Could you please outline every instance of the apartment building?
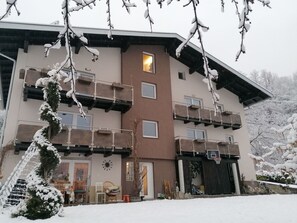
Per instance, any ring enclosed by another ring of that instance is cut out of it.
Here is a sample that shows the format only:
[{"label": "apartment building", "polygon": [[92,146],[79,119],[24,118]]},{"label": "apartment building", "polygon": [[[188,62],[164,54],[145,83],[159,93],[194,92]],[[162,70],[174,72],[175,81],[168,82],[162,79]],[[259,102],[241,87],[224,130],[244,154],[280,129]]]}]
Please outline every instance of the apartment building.
[{"label": "apartment building", "polygon": [[[101,51],[99,61],[94,62],[77,40],[73,40],[74,59],[78,73],[77,86],[77,97],[84,107],[87,114],[86,119],[81,118],[72,100],[66,97],[66,93],[70,86],[61,82],[61,101],[58,113],[62,120],[64,130],[52,140],[63,160],[52,179],[65,180],[65,184],[75,190],[75,181],[83,181],[88,191],[88,202],[95,202],[95,185],[101,182],[109,182],[120,187],[121,194],[135,195],[135,164],[137,159],[141,181],[140,193],[147,199],[154,199],[161,193],[165,193],[164,182],[174,191],[177,185],[181,191],[187,193],[224,194],[239,193],[237,186],[242,173],[247,181],[256,180],[252,161],[247,157],[250,150],[247,129],[244,116],[244,107],[269,98],[272,94],[209,54],[210,67],[217,70],[220,76],[214,84],[220,96],[220,112],[215,114],[207,87],[203,80],[203,69],[200,49],[191,43],[177,59],[175,55],[175,49],[184,39],[178,35],[170,33],[155,33],[124,31],[113,31],[113,40],[107,39],[107,30],[84,28],[78,28],[89,39],[89,45]],[[0,60],[3,100],[8,109],[2,145],[13,144],[13,150],[7,152],[2,166],[2,183],[6,180],[28,146],[36,130],[46,124],[39,120],[38,110],[43,98],[41,88],[36,88],[35,83],[38,78],[45,76],[48,69],[65,58],[65,49],[52,50],[48,58],[43,57],[43,45],[54,41],[61,27],[57,26],[1,22],[0,32],[2,53],[16,60],[15,64],[7,63],[4,57]],[[11,95],[7,94],[10,87]]]}]

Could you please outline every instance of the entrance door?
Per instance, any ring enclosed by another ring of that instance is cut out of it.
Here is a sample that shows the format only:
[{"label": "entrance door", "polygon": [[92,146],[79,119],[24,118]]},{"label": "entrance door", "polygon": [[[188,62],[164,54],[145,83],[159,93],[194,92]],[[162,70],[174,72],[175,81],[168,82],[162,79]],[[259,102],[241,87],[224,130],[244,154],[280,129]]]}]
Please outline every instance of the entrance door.
[{"label": "entrance door", "polygon": [[203,171],[205,187],[205,193],[208,194],[214,195],[215,194],[230,194],[234,192],[234,186],[231,184],[234,184],[232,171],[230,171],[230,167],[229,163],[226,162],[225,163],[223,159],[220,164],[216,164],[214,161],[210,160],[205,160],[201,163],[203,163]]},{"label": "entrance door", "polygon": [[154,198],[154,194],[153,169],[153,164],[151,163],[144,162],[140,162],[140,171],[142,179],[142,188],[141,193],[144,197],[146,199],[152,199]]}]

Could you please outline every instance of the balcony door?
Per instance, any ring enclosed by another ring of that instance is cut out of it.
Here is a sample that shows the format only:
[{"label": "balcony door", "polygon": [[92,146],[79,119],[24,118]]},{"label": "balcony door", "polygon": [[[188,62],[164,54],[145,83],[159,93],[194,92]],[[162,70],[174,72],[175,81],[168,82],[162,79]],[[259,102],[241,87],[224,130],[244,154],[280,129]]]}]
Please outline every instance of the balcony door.
[{"label": "balcony door", "polygon": [[75,187],[75,185],[79,184],[86,188],[89,182],[88,182],[90,170],[90,163],[89,161],[69,160],[64,160],[66,161],[62,161],[60,165],[58,166],[53,175],[52,180],[55,183],[59,182],[60,183],[64,184],[65,188],[71,186]]},{"label": "balcony door", "polygon": [[144,199],[153,199],[154,197],[154,186],[153,167],[153,163],[145,162],[140,162],[140,170],[142,178],[142,188],[141,193],[144,197]]}]

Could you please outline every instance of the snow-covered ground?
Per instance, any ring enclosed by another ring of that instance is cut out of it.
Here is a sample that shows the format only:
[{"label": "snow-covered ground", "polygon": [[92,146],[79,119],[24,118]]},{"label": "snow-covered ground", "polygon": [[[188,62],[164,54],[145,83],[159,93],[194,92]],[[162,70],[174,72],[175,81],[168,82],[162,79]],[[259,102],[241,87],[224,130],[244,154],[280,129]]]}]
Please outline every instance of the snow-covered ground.
[{"label": "snow-covered ground", "polygon": [[[246,196],[215,198],[201,198],[186,200],[161,200],[147,201],[135,203],[123,203],[100,205],[90,205],[67,207],[64,210],[64,217],[56,216],[50,219],[33,221],[36,223],[98,223],[102,222],[107,223],[174,223],[192,223],[196,222],[211,223],[297,223],[297,217],[296,213],[297,209],[297,195],[259,195],[255,196]],[[27,223],[32,221],[22,218],[17,218],[13,219],[9,217],[9,213],[7,211],[0,215],[0,223]]]}]

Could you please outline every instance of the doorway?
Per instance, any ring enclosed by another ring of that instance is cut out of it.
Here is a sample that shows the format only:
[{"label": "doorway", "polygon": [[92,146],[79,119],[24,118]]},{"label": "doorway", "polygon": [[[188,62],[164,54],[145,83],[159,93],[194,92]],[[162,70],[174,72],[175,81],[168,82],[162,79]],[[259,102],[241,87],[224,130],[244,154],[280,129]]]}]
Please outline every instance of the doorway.
[{"label": "doorway", "polygon": [[144,199],[153,199],[154,197],[154,186],[153,167],[153,163],[145,162],[141,162],[139,163],[142,182],[141,196],[142,194],[144,197]]}]

